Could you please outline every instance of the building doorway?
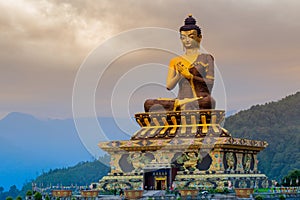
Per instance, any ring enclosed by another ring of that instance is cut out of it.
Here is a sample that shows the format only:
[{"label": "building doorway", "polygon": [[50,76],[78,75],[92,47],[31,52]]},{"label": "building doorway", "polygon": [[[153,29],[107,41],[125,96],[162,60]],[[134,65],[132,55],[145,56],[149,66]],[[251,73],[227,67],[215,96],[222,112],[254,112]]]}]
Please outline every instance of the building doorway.
[{"label": "building doorway", "polygon": [[149,169],[145,170],[144,168],[144,189],[147,190],[164,190],[170,187],[171,185],[171,169],[169,168],[165,168],[163,169]]},{"label": "building doorway", "polygon": [[155,190],[165,190],[167,186],[167,176],[162,176],[158,177],[155,177]]}]

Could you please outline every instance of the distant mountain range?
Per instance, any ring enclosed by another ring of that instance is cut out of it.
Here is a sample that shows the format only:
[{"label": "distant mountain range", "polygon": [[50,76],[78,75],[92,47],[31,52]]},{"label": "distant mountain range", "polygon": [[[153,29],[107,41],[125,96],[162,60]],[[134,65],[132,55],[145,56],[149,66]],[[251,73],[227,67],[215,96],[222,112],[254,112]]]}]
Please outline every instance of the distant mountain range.
[{"label": "distant mountain range", "polygon": [[91,160],[91,157],[81,143],[76,133],[72,120],[50,120],[44,121],[37,119],[30,115],[19,113],[11,113],[0,121],[0,157],[1,161],[0,170],[1,172],[0,185],[6,188],[14,184],[21,187],[26,180],[30,180],[40,174],[44,170],[48,170],[54,167],[61,167],[77,163],[83,160]]},{"label": "distant mountain range", "polygon": [[[90,161],[95,158],[88,152],[82,143],[77,133],[73,119],[59,120],[55,119],[41,120],[27,114],[14,112],[9,114],[0,121],[0,158],[1,162],[0,167],[0,186],[1,186],[8,190],[10,186],[15,184],[20,189],[24,183],[51,169],[71,166],[83,161]],[[118,139],[122,140],[129,139],[129,136],[120,130],[112,118],[99,118],[98,121],[99,121],[104,132],[108,133],[107,135],[110,140],[114,140]]]}]

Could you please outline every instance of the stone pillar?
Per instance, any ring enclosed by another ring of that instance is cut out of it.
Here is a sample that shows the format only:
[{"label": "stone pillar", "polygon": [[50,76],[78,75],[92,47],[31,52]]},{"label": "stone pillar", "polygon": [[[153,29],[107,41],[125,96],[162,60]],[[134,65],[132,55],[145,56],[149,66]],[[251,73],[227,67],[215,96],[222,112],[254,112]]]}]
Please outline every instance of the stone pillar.
[{"label": "stone pillar", "polygon": [[254,166],[253,171],[258,171],[258,163],[257,154],[254,153],[253,156],[254,162]]},{"label": "stone pillar", "polygon": [[211,152],[210,153],[210,157],[212,158],[212,162],[210,166],[209,171],[214,171],[218,172],[218,171],[222,172],[224,171],[223,154],[225,153],[218,151],[213,151]]},{"label": "stone pillar", "polygon": [[236,171],[241,171],[239,172],[244,173],[243,164],[243,154],[241,153],[236,153],[237,162],[236,165]]},{"label": "stone pillar", "polygon": [[120,166],[119,165],[119,161],[122,155],[122,153],[120,152],[116,152],[112,153],[112,151],[110,154],[111,158],[110,163],[111,169],[111,173],[118,173],[123,172]]},{"label": "stone pillar", "polygon": [[224,162],[224,155],[225,157],[224,151],[221,152],[219,152],[220,157],[219,160],[219,164],[220,168],[219,171],[222,171],[222,174],[225,170],[225,168],[223,160]]}]

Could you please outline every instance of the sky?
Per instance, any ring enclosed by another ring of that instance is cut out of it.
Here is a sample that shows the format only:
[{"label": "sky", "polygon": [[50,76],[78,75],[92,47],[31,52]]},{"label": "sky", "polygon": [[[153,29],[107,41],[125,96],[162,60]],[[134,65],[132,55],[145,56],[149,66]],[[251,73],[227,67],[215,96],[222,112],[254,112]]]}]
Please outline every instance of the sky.
[{"label": "sky", "polygon": [[[202,30],[203,36],[202,44],[203,48],[214,56],[220,75],[226,103],[225,110],[230,111],[236,111],[246,109],[254,105],[278,100],[299,90],[300,86],[299,78],[300,70],[300,12],[300,1],[296,0],[275,1],[269,0],[212,0],[208,1],[200,0],[142,0],[138,1],[128,0],[117,1],[105,0],[98,1],[86,0],[48,0],[34,1],[14,0],[8,1],[0,0],[0,118],[11,112],[23,112],[42,118],[56,118],[63,119],[72,117],[72,97],[77,76],[81,68],[100,47],[106,51],[114,52],[118,49],[139,41],[140,38],[134,36],[117,44],[112,44],[114,38],[137,28],[145,30],[147,36],[145,27],[165,28],[177,34],[179,28],[189,13],[193,14]],[[117,110],[119,104],[129,108],[130,115],[137,111],[143,112],[142,102],[147,95],[161,97],[165,94],[160,84],[152,86],[149,92],[148,84],[134,89],[129,98],[124,87],[121,93],[112,93],[112,88],[121,83],[126,86],[124,74],[130,75],[132,69],[142,65],[151,68],[151,63],[155,62],[150,72],[131,75],[130,81],[139,83],[139,80],[164,79],[164,72],[158,76],[158,66],[165,68],[173,54],[169,52],[144,48],[137,51],[129,51],[114,58],[103,79],[99,79],[94,98],[96,112],[98,116],[110,116],[113,109]],[[166,42],[165,37],[157,37],[154,43],[158,44],[169,43],[180,44],[179,37]],[[101,69],[103,59],[98,59],[97,64]]]}]

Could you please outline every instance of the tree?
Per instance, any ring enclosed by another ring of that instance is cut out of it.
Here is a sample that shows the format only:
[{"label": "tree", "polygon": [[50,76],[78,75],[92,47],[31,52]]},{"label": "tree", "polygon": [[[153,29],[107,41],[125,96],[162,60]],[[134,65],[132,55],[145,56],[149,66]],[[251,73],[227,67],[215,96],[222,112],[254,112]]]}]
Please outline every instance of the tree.
[{"label": "tree", "polygon": [[13,197],[9,196],[5,199],[8,200],[13,200]]},{"label": "tree", "polygon": [[29,190],[26,192],[26,196],[32,196],[32,194],[33,194],[31,190]]},{"label": "tree", "polygon": [[0,194],[2,194],[4,190],[4,187],[0,186]]},{"label": "tree", "polygon": [[280,200],[285,200],[286,199],[285,196],[281,195],[279,197]]},{"label": "tree", "polygon": [[18,196],[20,192],[17,188],[16,185],[12,185],[9,190],[8,193],[9,195],[13,197],[17,197]]},{"label": "tree", "polygon": [[40,192],[36,192],[34,195],[34,199],[37,200],[42,200],[42,194]]},{"label": "tree", "polygon": [[289,171],[288,175],[283,178],[282,181],[282,185],[287,186],[298,186],[300,185],[299,181],[300,183],[300,170],[291,170],[293,171]]},{"label": "tree", "polygon": [[255,197],[255,200],[263,200],[263,197],[258,195],[258,196]]},{"label": "tree", "polygon": [[19,196],[15,199],[18,200],[22,200],[22,198],[23,197]]}]

